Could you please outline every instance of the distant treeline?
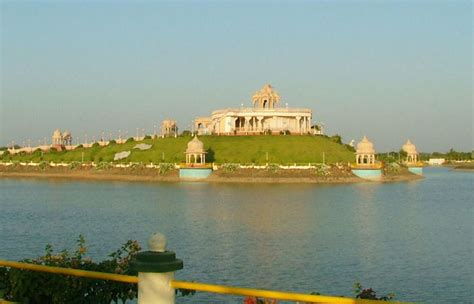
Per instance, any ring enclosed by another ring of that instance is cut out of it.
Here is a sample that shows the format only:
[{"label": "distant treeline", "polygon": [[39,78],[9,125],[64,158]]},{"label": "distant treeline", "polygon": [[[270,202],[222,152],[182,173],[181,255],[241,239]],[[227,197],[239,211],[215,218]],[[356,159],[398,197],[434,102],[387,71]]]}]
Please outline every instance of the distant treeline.
[{"label": "distant treeline", "polygon": [[[456,151],[451,148],[448,152],[444,153],[439,152],[423,153],[419,153],[419,159],[423,161],[427,161],[431,158],[443,158],[449,161],[455,161],[472,160],[473,158],[474,150],[470,152],[462,152]],[[389,162],[395,162],[399,160],[403,160],[406,156],[406,152],[402,150],[398,151],[394,151],[385,153],[378,153],[378,159]]]}]

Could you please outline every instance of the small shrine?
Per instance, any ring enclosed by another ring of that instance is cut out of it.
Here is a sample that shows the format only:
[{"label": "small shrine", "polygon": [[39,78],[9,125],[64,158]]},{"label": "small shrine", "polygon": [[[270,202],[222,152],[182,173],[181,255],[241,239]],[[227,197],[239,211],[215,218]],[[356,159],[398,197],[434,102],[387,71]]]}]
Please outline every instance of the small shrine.
[{"label": "small shrine", "polygon": [[352,173],[357,176],[361,178],[372,180],[379,180],[382,176],[382,165],[376,161],[375,156],[376,152],[373,144],[365,135],[362,140],[357,144],[356,151],[356,163],[352,167]]},{"label": "small shrine", "polygon": [[203,142],[199,140],[196,135],[192,140],[188,142],[186,152],[185,150],[186,159],[185,163],[180,165],[179,174],[180,178],[187,179],[203,179],[209,177],[212,173],[212,165],[206,165],[206,151]]},{"label": "small shrine", "polygon": [[187,148],[185,153],[186,155],[186,164],[205,164],[205,156],[207,152],[206,153],[204,149],[204,145],[196,136],[187,144]]},{"label": "small shrine", "polygon": [[407,154],[406,158],[404,162],[407,167],[409,172],[419,175],[423,175],[423,163],[419,161],[419,154],[416,149],[416,147],[410,140],[406,140],[408,141],[402,146],[402,150],[407,153]]}]

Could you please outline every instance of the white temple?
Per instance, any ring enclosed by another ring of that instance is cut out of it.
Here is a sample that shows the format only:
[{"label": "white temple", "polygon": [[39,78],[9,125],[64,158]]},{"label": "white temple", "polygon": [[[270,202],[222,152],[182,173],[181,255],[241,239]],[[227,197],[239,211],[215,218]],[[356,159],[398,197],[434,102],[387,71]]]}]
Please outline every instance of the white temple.
[{"label": "white temple", "polygon": [[237,108],[218,109],[212,112],[211,117],[200,117],[196,118],[194,127],[198,134],[235,135],[247,135],[269,133],[275,133],[306,134],[311,132],[311,127],[312,113],[311,109],[297,108],[279,107],[280,97],[270,84],[266,84],[262,89],[254,94],[252,98],[253,108],[247,108],[243,107]]}]

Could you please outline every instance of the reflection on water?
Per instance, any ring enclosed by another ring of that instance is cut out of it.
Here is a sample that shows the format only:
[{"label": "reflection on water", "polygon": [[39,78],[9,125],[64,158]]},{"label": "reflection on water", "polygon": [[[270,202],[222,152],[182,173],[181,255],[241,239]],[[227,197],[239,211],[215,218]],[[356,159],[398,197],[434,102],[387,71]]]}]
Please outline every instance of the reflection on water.
[{"label": "reflection on water", "polygon": [[[148,237],[153,231],[160,231],[168,235],[169,245],[185,263],[185,268],[177,274],[178,278],[249,287],[325,293],[337,295],[351,295],[353,282],[359,281],[381,293],[396,292],[398,300],[411,300],[442,303],[467,302],[472,298],[472,217],[472,174],[459,174],[442,169],[426,168],[426,179],[412,182],[389,184],[370,183],[330,186],[300,185],[270,185],[186,183],[154,184],[143,185],[126,183],[7,180],[0,180],[0,237],[2,242],[0,257],[10,259],[33,257],[42,253],[45,244],[52,243],[59,249],[73,247],[75,238],[82,233],[87,237],[92,257],[102,259],[128,239],[136,239],[145,244]],[[240,302],[239,298],[200,294],[180,301],[184,303],[221,302]]]}]

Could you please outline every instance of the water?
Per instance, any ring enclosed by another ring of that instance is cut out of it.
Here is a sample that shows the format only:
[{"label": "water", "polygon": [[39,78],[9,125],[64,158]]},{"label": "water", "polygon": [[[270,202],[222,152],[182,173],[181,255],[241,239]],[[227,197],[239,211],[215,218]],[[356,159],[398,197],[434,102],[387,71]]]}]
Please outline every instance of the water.
[{"label": "water", "polygon": [[[397,300],[408,300],[433,303],[474,303],[473,286],[473,199],[472,190],[474,174],[450,171],[442,168],[426,168],[424,180],[386,184],[369,183],[346,185],[267,185],[186,183],[154,184],[17,179],[0,179],[0,258],[15,260],[42,255],[46,243],[52,243],[56,249],[73,248],[78,234],[86,235],[91,257],[103,259],[129,239],[135,239],[144,245],[151,232],[159,231],[167,235],[169,248],[184,260],[185,268],[177,273],[178,279],[256,288],[277,289],[308,293],[315,291],[326,294],[351,296],[353,283],[358,281],[382,294],[394,292]],[[242,298],[211,295],[202,293],[190,298],[178,299],[179,303],[242,303]]]}]

